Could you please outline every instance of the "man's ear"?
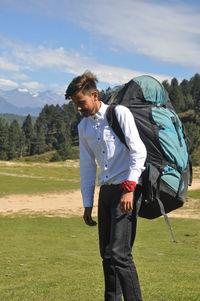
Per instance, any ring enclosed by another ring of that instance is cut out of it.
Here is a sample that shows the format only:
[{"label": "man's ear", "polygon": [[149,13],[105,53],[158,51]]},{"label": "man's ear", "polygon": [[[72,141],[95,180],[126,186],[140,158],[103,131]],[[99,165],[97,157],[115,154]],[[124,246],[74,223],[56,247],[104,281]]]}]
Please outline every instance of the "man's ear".
[{"label": "man's ear", "polygon": [[98,91],[93,91],[92,94],[94,98],[95,101],[98,101]]}]

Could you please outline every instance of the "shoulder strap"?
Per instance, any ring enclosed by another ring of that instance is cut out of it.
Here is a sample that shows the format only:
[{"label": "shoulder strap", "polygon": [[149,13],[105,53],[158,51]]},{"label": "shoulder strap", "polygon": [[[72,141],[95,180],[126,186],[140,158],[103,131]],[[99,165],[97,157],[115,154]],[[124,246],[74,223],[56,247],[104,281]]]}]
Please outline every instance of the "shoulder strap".
[{"label": "shoulder strap", "polygon": [[125,138],[125,136],[118,121],[116,116],[115,111],[116,104],[111,104],[107,109],[106,113],[106,117],[109,125],[113,130],[122,143],[129,149],[128,145],[127,144]]},{"label": "shoulder strap", "polygon": [[166,223],[168,226],[170,230],[173,241],[173,242],[177,243],[177,241],[175,239],[172,228],[167,215],[165,211],[164,205],[163,204],[161,200],[160,199],[160,188],[161,178],[162,174],[160,174],[160,175],[157,182],[157,186],[155,198],[157,201],[159,205],[160,209],[161,212],[164,218]]}]

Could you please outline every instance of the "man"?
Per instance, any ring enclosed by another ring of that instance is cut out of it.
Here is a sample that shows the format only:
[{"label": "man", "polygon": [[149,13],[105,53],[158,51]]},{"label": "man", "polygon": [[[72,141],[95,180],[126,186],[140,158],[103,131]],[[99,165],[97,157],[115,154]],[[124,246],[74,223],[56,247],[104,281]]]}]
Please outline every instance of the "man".
[{"label": "man", "polygon": [[142,300],[139,282],[136,270],[131,253],[136,231],[136,205],[134,201],[134,191],[144,167],[144,163],[146,158],[146,149],[140,138],[131,112],[125,106],[116,106],[116,113],[117,118],[125,135],[125,137],[128,148],[120,141],[108,124],[106,117],[106,111],[108,106],[99,101],[97,87],[96,88],[97,78],[90,72],[85,72],[84,74],[73,79],[66,91],[66,99],[71,98],[77,109],[84,117],[79,125],[80,166],[81,180],[81,189],[84,207],[84,220],[87,225],[94,226],[96,223],[92,218],[93,199],[95,186],[96,172],[96,160],[100,168],[100,172],[98,176],[98,184],[100,188],[98,208],[99,243],[101,256],[103,260],[103,266],[105,282],[105,301],[121,301],[123,296],[125,301]]}]

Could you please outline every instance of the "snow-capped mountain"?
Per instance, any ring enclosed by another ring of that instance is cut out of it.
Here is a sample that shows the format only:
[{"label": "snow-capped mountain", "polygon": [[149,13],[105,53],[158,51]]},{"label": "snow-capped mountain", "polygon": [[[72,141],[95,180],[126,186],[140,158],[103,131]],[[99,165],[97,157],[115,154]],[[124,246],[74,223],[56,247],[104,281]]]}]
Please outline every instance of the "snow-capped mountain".
[{"label": "snow-capped mountain", "polygon": [[0,113],[10,113],[23,115],[30,114],[37,116],[41,110],[46,104],[51,105],[51,104],[55,105],[57,104],[62,105],[65,103],[67,103],[64,97],[64,93],[63,95],[56,93],[52,91],[47,91],[34,93],[29,91],[26,89],[13,89],[15,90],[3,91],[5,90],[0,90]]},{"label": "snow-capped mountain", "polygon": [[64,96],[64,93],[63,95],[56,93],[53,91],[47,91],[34,93],[29,91],[26,89],[13,89],[15,90],[3,91],[5,90],[0,90],[0,96],[1,96],[8,102],[18,107],[34,107],[32,108],[38,107],[42,107],[46,104],[52,104],[56,105],[57,104],[61,105],[65,103],[66,103]]},{"label": "snow-capped mountain", "polygon": [[2,97],[0,95],[0,113],[7,113],[21,115],[27,115],[29,114],[33,116],[38,116],[42,108],[38,107],[39,108],[25,107],[19,107],[15,106],[8,102]]}]

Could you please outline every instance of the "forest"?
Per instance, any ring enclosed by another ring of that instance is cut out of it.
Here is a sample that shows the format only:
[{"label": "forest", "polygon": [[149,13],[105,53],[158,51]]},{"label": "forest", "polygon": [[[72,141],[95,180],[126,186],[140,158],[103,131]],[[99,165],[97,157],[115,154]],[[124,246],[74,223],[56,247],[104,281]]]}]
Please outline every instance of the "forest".
[{"label": "forest", "polygon": [[[0,160],[10,160],[38,154],[42,154],[50,151],[54,151],[50,161],[59,161],[74,158],[74,153],[73,148],[78,145],[78,133],[77,126],[81,119],[81,115],[77,113],[71,101],[70,102],[61,106],[57,105],[45,105],[36,119],[30,115],[26,116],[22,124],[22,126],[16,118],[8,122],[5,117],[0,117]],[[189,80],[184,79],[179,83],[177,79],[173,78],[170,83],[167,81],[162,82],[169,95],[171,101],[183,124],[188,142],[188,147],[191,157],[193,165],[200,165],[200,74],[196,74]],[[106,91],[102,90],[99,95],[103,95]]]}]

